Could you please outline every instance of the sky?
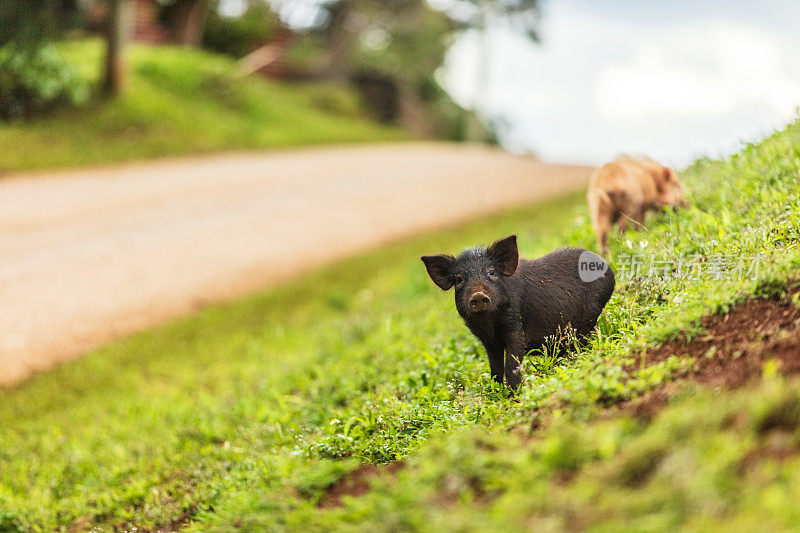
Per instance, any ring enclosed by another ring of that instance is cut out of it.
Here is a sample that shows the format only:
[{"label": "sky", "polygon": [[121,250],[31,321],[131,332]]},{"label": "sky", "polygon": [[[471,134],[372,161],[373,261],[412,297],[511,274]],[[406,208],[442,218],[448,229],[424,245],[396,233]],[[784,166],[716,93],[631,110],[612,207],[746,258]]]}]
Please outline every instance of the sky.
[{"label": "sky", "polygon": [[[800,99],[800,1],[764,0],[757,2],[710,0],[543,0],[540,44],[535,44],[498,23],[490,31],[491,71],[487,107],[490,115],[502,118],[502,143],[515,151],[527,151],[549,161],[598,164],[622,153],[646,154],[675,166],[684,166],[700,155],[719,156],[733,152],[743,142],[760,138],[796,117]],[[474,101],[478,36],[466,33],[453,45],[439,79],[458,102],[470,107]]]}]

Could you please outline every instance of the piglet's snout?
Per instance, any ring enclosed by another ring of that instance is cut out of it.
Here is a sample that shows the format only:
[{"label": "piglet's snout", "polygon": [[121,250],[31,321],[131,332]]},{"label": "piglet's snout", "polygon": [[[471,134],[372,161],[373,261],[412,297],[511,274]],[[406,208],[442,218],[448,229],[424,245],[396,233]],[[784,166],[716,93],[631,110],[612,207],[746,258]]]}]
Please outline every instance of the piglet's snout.
[{"label": "piglet's snout", "polygon": [[470,297],[469,302],[469,308],[471,312],[483,312],[489,309],[491,304],[491,300],[488,295],[482,292],[476,292]]}]

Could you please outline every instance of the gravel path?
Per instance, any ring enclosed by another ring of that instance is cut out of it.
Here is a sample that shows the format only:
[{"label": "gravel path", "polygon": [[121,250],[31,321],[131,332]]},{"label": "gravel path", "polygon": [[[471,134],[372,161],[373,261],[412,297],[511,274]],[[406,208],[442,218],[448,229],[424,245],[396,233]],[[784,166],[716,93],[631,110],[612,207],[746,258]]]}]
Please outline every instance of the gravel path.
[{"label": "gravel path", "polygon": [[415,144],[301,150],[263,154],[235,154],[85,170],[10,177],[0,180],[0,383],[10,383],[121,336],[276,283],[321,264],[405,235],[564,192],[585,185],[591,168],[552,165],[482,147],[419,143]]}]

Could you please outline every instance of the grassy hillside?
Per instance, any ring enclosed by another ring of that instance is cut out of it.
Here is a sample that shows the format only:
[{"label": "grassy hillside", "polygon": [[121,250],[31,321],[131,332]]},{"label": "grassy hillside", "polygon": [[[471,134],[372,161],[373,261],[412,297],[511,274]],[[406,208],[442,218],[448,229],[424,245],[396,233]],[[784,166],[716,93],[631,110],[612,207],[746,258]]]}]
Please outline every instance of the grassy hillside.
[{"label": "grassy hillside", "polygon": [[[297,84],[273,82],[257,78],[236,79],[235,65],[229,58],[205,52],[178,48],[131,46],[128,58],[130,70],[129,86],[123,96],[109,101],[93,101],[77,109],[69,109],[28,122],[0,123],[0,172],[74,166],[223,150],[258,149],[317,144],[394,140],[406,137],[400,130],[380,126],[366,119],[355,94],[348,89],[330,84]],[[102,49],[100,41],[90,40],[64,43],[59,48],[85,78],[96,84],[100,76]]]},{"label": "grassy hillside", "polygon": [[[600,320],[598,336],[581,355],[543,354],[527,358],[527,379],[514,399],[490,380],[483,351],[458,320],[451,299],[432,285],[417,257],[424,253],[451,251],[517,231],[524,256],[538,255],[564,244],[593,246],[582,193],[399,243],[316,272],[286,286],[118,342],[0,394],[0,523],[7,527],[53,529],[188,527],[195,530],[307,530],[313,526],[330,530],[519,530],[640,530],[709,529],[721,523],[749,530],[765,524],[779,530],[795,525],[800,464],[797,460],[800,389],[776,361],[766,363],[765,377],[743,388],[706,389],[685,383],[706,362],[724,356],[712,350],[687,358],[681,338],[707,339],[700,317],[723,312],[752,295],[782,297],[800,265],[800,125],[794,125],[724,161],[699,161],[684,173],[693,206],[680,214],[666,213],[650,221],[646,232],[628,234],[611,242],[619,287]],[[644,417],[632,418],[631,400],[655,389],[677,394]],[[626,275],[634,251],[670,267]],[[392,467],[361,469],[364,464],[395,463]],[[665,341],[672,342],[659,352],[651,347]]]}]

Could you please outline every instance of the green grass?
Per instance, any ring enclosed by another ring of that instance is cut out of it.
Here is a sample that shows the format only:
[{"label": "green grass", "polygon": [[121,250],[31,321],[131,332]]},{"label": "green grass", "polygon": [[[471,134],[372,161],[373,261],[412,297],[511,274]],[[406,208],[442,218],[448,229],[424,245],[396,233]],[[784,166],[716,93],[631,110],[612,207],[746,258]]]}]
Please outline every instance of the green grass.
[{"label": "green grass", "polygon": [[[384,475],[373,481],[372,490],[361,498],[347,500],[342,507],[321,512],[309,505],[292,510],[286,522],[290,529],[304,530],[427,531],[795,531],[800,519],[800,454],[800,384],[773,379],[759,386],[725,394],[688,387],[648,425],[624,416],[580,424],[559,419],[532,439],[523,435],[495,429],[475,429],[435,438],[408,459],[406,467],[395,476]],[[245,529],[274,528],[277,521],[264,506],[263,493],[240,497],[238,513]],[[781,427],[772,427],[774,418],[781,421]],[[317,474],[317,482],[328,481]]]},{"label": "green grass", "polygon": [[[197,530],[310,530],[488,530],[591,528],[601,531],[712,529],[719,523],[746,528],[764,524],[784,530],[796,517],[797,482],[800,465],[793,459],[774,466],[766,457],[745,475],[731,466],[771,438],[797,439],[759,433],[757,419],[770,409],[799,397],[798,386],[773,377],[750,391],[708,393],[692,389],[649,425],[627,419],[597,420],[604,407],[679,378],[692,361],[676,357],[640,371],[625,371],[640,347],[697,330],[696,320],[795,275],[800,265],[800,125],[795,124],[725,161],[699,161],[684,173],[693,204],[688,210],[651,219],[647,232],[631,233],[611,243],[618,272],[628,245],[701,267],[691,279],[647,277],[620,284],[599,323],[600,333],[578,357],[531,357],[520,393],[513,399],[491,381],[482,349],[457,318],[452,301],[429,281],[418,257],[519,233],[523,255],[538,255],[564,244],[593,246],[582,193],[406,241],[345,261],[273,290],[125,339],[0,394],[0,524],[31,529],[184,526]],[[360,463],[405,460],[407,467],[361,498],[346,498],[342,508],[320,509],[316,505],[327,487]],[[738,257],[764,256],[756,279],[721,276],[707,266],[722,254]],[[743,427],[732,428],[720,421],[731,412],[743,412]]]},{"label": "green grass", "polygon": [[[237,79],[235,65],[229,58],[205,52],[178,48],[135,45],[129,48],[129,85],[122,96],[109,100],[94,99],[80,108],[63,110],[33,120],[0,123],[0,172],[80,166],[140,159],[227,150],[249,150],[323,144],[397,140],[407,136],[397,129],[379,126],[366,118],[356,95],[349,89],[331,84],[282,83],[255,78]],[[97,86],[103,54],[100,41],[84,40],[61,43],[58,48],[86,80]]]}]

